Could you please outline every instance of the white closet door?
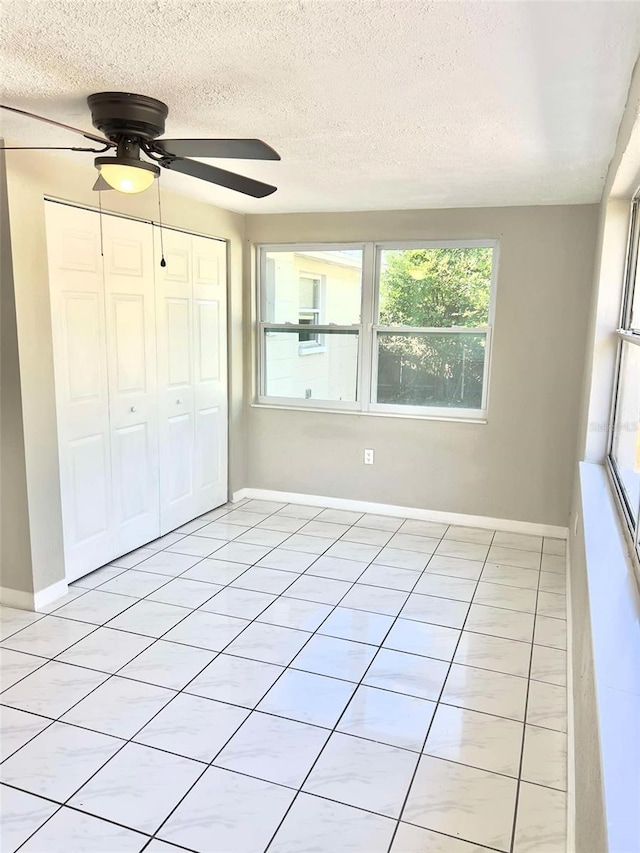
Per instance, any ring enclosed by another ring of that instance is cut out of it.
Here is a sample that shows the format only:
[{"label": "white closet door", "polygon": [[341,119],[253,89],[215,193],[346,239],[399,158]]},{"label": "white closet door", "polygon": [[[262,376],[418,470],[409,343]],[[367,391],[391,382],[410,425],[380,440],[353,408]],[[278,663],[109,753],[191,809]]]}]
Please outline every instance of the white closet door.
[{"label": "white closet door", "polygon": [[71,581],[227,500],[226,243],[169,230],[164,230],[166,268],[160,267],[159,245],[154,253],[154,228],[145,223],[106,215],[102,217],[102,253],[98,213],[48,202],[46,206],[66,568],[67,578]]},{"label": "white closet door", "polygon": [[160,266],[159,230],[153,228],[156,247],[156,295],[159,404],[161,529],[163,533],[174,529],[196,515],[194,478],[195,456],[193,315],[192,248],[190,235],[167,229],[163,230],[164,256],[167,264],[164,268]]},{"label": "white closet door", "polygon": [[103,219],[104,269],[111,434],[111,459],[113,490],[114,537],[117,554],[122,554],[160,535],[159,510],[158,423],[153,234],[149,224],[106,215]]},{"label": "white closet door", "polygon": [[227,427],[226,242],[163,229],[165,268],[160,267],[160,234],[155,227],[157,291],[158,365],[160,422],[161,526],[163,533],[227,501],[227,460],[228,446]]},{"label": "white closet door", "polygon": [[227,371],[227,287],[226,242],[193,235],[192,244],[194,298],[193,303],[194,343],[195,449],[195,516],[225,502],[228,495],[228,394]]},{"label": "white closet door", "polygon": [[47,202],[45,208],[49,262],[52,326],[56,385],[60,475],[66,572],[68,580],[74,580],[113,558],[111,505],[110,433],[106,349],[106,337],[99,219],[97,213]]}]

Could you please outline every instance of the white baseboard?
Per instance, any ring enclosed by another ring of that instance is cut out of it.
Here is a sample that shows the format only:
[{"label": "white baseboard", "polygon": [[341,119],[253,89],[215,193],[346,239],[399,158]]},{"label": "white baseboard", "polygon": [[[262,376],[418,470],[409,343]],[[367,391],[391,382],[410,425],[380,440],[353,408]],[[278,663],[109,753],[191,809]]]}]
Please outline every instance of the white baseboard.
[{"label": "white baseboard", "polygon": [[68,584],[66,579],[63,579],[34,594],[34,598],[35,610],[44,607],[68,594]]},{"label": "white baseboard", "polygon": [[0,604],[18,609],[34,611],[49,605],[53,602],[67,594],[68,590],[68,585],[66,579],[64,579],[55,583],[36,593],[22,591],[4,587],[0,587]]},{"label": "white baseboard", "polygon": [[568,531],[566,527],[514,520],[439,511],[331,497],[252,488],[243,488],[232,495],[233,502],[245,499],[254,499],[298,504],[344,510],[460,525],[471,526],[507,532],[522,533],[563,539],[567,538]]}]

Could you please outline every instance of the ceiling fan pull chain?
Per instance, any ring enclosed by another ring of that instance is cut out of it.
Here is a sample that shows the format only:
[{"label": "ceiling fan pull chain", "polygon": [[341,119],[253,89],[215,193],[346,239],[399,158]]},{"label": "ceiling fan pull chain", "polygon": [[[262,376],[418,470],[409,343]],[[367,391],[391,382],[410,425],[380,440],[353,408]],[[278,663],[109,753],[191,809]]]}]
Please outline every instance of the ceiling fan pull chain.
[{"label": "ceiling fan pull chain", "polygon": [[159,222],[160,234],[161,256],[160,266],[164,269],[167,265],[164,256],[163,236],[162,225],[161,199],[160,190],[160,180],[158,176],[157,184],[158,204]]},{"label": "ceiling fan pull chain", "polygon": [[100,248],[101,256],[104,257],[103,244],[103,217],[101,197],[102,197],[102,192],[98,190],[99,212],[99,218],[100,240]]}]

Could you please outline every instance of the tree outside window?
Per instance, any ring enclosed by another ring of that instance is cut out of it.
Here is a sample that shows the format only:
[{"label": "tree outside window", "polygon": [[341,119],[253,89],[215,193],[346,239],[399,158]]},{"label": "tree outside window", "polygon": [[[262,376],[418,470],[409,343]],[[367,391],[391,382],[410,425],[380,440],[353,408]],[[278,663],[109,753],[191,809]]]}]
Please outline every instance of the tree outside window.
[{"label": "tree outside window", "polygon": [[[486,342],[486,332],[481,330],[488,326],[492,275],[493,249],[484,247],[382,250],[380,260],[379,325],[377,403],[438,407],[481,408],[482,400]],[[397,326],[436,331],[398,331]]]}]

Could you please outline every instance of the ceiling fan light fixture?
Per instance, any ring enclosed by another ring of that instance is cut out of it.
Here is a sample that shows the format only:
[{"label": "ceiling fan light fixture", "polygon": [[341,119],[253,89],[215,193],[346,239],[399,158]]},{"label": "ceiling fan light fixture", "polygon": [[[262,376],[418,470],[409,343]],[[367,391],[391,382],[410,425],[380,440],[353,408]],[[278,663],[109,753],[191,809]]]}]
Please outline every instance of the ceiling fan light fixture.
[{"label": "ceiling fan light fixture", "polygon": [[115,190],[128,194],[140,193],[149,188],[160,173],[159,166],[136,159],[135,158],[115,157],[97,157],[94,162],[96,167],[106,182]]}]

